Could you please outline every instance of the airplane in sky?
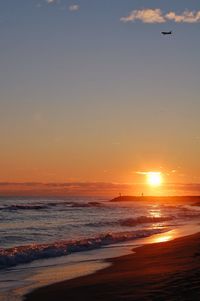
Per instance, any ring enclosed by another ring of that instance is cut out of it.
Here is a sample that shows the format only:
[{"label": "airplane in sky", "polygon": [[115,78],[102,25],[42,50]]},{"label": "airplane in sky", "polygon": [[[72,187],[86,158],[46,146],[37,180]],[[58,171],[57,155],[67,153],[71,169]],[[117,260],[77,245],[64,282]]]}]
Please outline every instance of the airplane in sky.
[{"label": "airplane in sky", "polygon": [[172,33],[172,31],[167,31],[169,32],[162,31],[164,32],[160,32],[164,35],[171,35]]}]

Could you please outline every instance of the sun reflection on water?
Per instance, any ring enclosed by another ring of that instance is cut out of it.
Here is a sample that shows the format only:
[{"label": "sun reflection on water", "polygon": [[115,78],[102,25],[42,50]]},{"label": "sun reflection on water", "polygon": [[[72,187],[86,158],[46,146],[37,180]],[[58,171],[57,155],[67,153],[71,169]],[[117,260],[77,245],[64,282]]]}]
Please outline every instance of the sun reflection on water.
[{"label": "sun reflection on water", "polygon": [[153,242],[156,243],[165,242],[169,241],[173,239],[173,235],[165,234],[163,234],[157,237],[155,237]]},{"label": "sun reflection on water", "polygon": [[149,213],[151,217],[153,217],[157,218],[162,216],[162,212],[161,212],[160,208],[157,208],[149,210]]}]

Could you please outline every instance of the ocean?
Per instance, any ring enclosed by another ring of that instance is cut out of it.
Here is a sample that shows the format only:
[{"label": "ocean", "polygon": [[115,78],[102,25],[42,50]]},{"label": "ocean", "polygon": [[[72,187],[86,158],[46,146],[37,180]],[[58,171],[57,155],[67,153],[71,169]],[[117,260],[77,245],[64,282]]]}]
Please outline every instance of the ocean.
[{"label": "ocean", "polygon": [[[124,247],[123,252],[127,253],[127,247],[145,238],[158,234],[168,232],[187,225],[199,225],[200,208],[196,201],[184,202],[166,202],[156,202],[153,198],[148,202],[139,201],[133,202],[110,202],[109,198],[95,197],[35,198],[21,198],[17,197],[7,198],[0,197],[0,300],[21,300],[23,293],[35,287],[74,277],[95,271],[107,265],[102,260],[116,253],[116,256],[120,254],[118,246]],[[74,268],[64,271],[63,266]],[[53,268],[54,274],[49,272]],[[47,273],[52,275],[47,277]]]}]

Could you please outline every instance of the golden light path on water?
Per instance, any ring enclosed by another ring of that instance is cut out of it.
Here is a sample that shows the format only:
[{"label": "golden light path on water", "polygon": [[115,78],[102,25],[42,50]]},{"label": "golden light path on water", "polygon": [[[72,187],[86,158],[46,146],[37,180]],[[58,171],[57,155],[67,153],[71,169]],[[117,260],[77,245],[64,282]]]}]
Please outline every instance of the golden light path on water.
[{"label": "golden light path on water", "polygon": [[192,223],[169,231],[164,233],[154,235],[145,239],[145,242],[148,243],[163,243],[177,238],[194,234],[199,232],[200,230],[200,225],[198,224],[192,224]]}]

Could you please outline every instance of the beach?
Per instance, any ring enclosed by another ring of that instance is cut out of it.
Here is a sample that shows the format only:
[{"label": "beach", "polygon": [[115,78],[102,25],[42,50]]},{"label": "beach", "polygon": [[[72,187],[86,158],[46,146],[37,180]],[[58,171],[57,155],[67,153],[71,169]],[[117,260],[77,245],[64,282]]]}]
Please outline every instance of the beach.
[{"label": "beach", "polygon": [[150,244],[134,249],[134,253],[109,260],[112,264],[111,266],[99,271],[94,274],[40,288],[27,295],[25,301],[52,301],[57,300],[61,301],[68,300],[102,300],[106,301],[117,300],[200,300],[200,233],[192,235],[165,242]]},{"label": "beach", "polygon": [[[176,265],[179,274],[180,262],[177,254],[177,261],[170,263],[173,254],[184,253],[175,248],[175,239],[195,234],[200,232],[199,219],[200,215],[199,198],[194,197],[168,198],[138,198],[132,197],[129,202],[125,197],[116,202],[100,198],[55,198],[33,199],[28,197],[19,200],[14,198],[2,198],[0,214],[1,219],[0,280],[0,301],[23,301],[25,295],[35,291],[29,298],[34,298],[36,293],[45,291],[46,298],[42,296],[40,300],[55,300],[55,294],[59,296],[59,300],[66,300],[66,294],[70,300],[79,300],[80,296],[72,296],[78,292],[74,287],[81,287],[81,296],[88,293],[94,300],[98,299],[93,295],[98,293],[100,300],[107,300],[112,295],[114,299],[125,298],[132,287],[131,297],[134,301],[137,295],[149,290],[146,283],[158,283],[162,277],[162,286],[166,283],[163,275],[167,275],[165,270],[166,266],[162,267],[163,273],[159,274],[162,265],[171,263],[171,267],[168,272],[172,274]],[[168,244],[166,241],[173,241],[167,254],[158,251],[159,242],[163,242],[163,251]],[[183,251],[190,247],[191,243],[186,239]],[[55,289],[57,290],[49,296],[48,290]],[[145,288],[144,292],[137,288],[141,286]],[[82,285],[82,281],[86,281],[87,285]],[[102,292],[110,296],[101,296]],[[147,272],[145,261],[149,268]],[[139,285],[135,279],[140,280]],[[155,250],[158,255],[153,255]],[[58,282],[60,287],[57,292]],[[115,283],[119,290],[115,289]],[[94,289],[93,294],[89,291]],[[125,256],[131,254],[130,258]],[[195,249],[191,247],[191,252]]]},{"label": "beach", "polygon": [[13,1],[0,1],[0,50],[0,135],[1,139],[0,168],[0,301],[169,301],[200,300],[200,128],[199,115],[200,41],[199,37],[200,13],[200,1],[134,1],[31,0]]}]

